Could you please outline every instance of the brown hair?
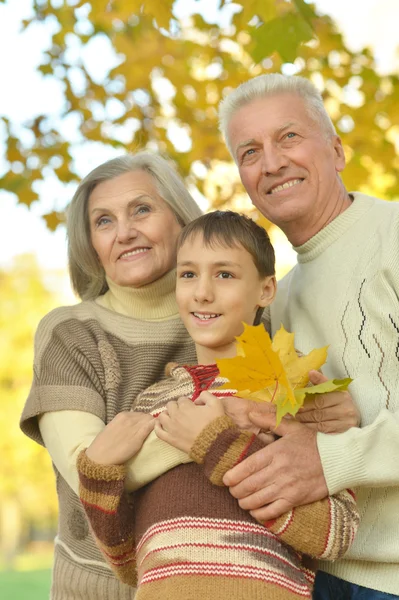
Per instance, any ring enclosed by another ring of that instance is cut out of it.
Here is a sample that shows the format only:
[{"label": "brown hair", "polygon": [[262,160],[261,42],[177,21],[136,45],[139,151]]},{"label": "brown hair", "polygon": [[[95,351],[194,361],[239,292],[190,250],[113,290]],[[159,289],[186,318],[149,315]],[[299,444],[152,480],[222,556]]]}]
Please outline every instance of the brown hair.
[{"label": "brown hair", "polygon": [[[213,211],[199,217],[185,226],[180,233],[177,242],[177,251],[189,240],[201,233],[205,247],[212,247],[219,245],[229,248],[241,246],[250,254],[261,278],[275,275],[275,253],[269,237],[265,229],[257,224],[247,216],[233,211]],[[264,308],[258,308],[254,324],[259,324]]]}]

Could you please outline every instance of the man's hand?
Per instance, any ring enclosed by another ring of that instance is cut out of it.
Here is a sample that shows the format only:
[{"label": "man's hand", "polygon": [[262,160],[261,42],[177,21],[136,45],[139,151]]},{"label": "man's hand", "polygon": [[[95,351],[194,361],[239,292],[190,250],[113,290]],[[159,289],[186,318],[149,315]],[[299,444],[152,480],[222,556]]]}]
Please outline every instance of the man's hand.
[{"label": "man's hand", "polygon": [[148,435],[153,429],[155,424],[155,420],[151,415],[139,412],[123,411],[116,415],[96,437],[86,451],[86,454],[90,460],[102,465],[119,465],[123,464],[138,453]]},{"label": "man's hand", "polygon": [[[360,413],[348,391],[338,391],[317,395],[306,401],[304,405],[297,413],[295,419],[300,422],[313,429],[325,433],[340,433],[346,431],[352,427],[358,427],[360,424]],[[324,375],[317,371],[311,371],[309,375],[311,383],[315,385],[325,382],[327,379]]]},{"label": "man's hand", "polygon": [[168,402],[166,410],[159,415],[155,427],[155,432],[157,437],[188,454],[193,446],[195,440],[202,430],[215,419],[225,414],[222,401],[209,393],[205,405],[195,405],[189,398],[181,398],[177,401]]},{"label": "man's hand", "polygon": [[[259,521],[266,521],[277,518],[294,507],[319,500],[329,495],[316,443],[316,432],[297,421],[286,419],[274,430],[281,438],[250,456],[225,474],[223,481],[230,489],[230,493],[239,500],[239,505]],[[263,429],[270,429],[274,427],[275,417],[266,413],[254,412],[249,415],[253,424]]]}]

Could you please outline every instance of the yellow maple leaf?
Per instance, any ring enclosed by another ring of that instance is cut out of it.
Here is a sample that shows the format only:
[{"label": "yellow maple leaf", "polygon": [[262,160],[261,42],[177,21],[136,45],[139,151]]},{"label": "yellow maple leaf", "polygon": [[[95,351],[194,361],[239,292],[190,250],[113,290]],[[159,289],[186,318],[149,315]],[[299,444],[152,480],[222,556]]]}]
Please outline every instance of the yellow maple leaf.
[{"label": "yellow maple leaf", "polygon": [[352,379],[336,380],[330,380],[316,386],[305,388],[309,381],[309,370],[318,370],[327,359],[327,347],[312,350],[308,355],[300,355],[296,352],[294,344],[294,334],[286,331],[283,326],[276,333],[272,342],[263,325],[251,326],[244,324],[244,332],[236,338],[237,342],[237,356],[233,358],[216,360],[220,375],[228,380],[221,388],[235,388],[238,396],[260,402],[273,402],[277,408],[277,426],[285,414],[295,415],[303,403],[307,394],[326,393],[330,391],[346,389]]}]

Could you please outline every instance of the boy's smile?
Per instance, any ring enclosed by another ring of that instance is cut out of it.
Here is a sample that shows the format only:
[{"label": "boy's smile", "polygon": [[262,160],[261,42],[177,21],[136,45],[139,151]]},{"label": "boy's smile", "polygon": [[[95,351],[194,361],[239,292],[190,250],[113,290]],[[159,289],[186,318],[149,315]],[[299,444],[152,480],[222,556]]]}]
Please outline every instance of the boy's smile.
[{"label": "boy's smile", "polygon": [[228,247],[219,244],[216,239],[209,245],[205,246],[201,233],[187,239],[178,251],[177,266],[177,280],[176,295],[181,317],[189,333],[196,345],[198,362],[205,364],[213,363],[219,357],[231,357],[236,355],[235,337],[242,333],[244,321],[252,325],[259,307],[267,306],[274,298],[275,284],[274,277],[261,277],[249,252],[240,245]]}]

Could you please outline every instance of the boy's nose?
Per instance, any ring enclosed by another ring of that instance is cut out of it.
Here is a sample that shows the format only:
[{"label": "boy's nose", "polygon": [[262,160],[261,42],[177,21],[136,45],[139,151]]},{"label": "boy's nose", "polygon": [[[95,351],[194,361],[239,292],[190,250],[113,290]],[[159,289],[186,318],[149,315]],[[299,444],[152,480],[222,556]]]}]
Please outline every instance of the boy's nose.
[{"label": "boy's nose", "polygon": [[199,302],[211,302],[213,299],[213,293],[212,286],[210,282],[204,279],[199,279],[195,291],[195,300]]}]

